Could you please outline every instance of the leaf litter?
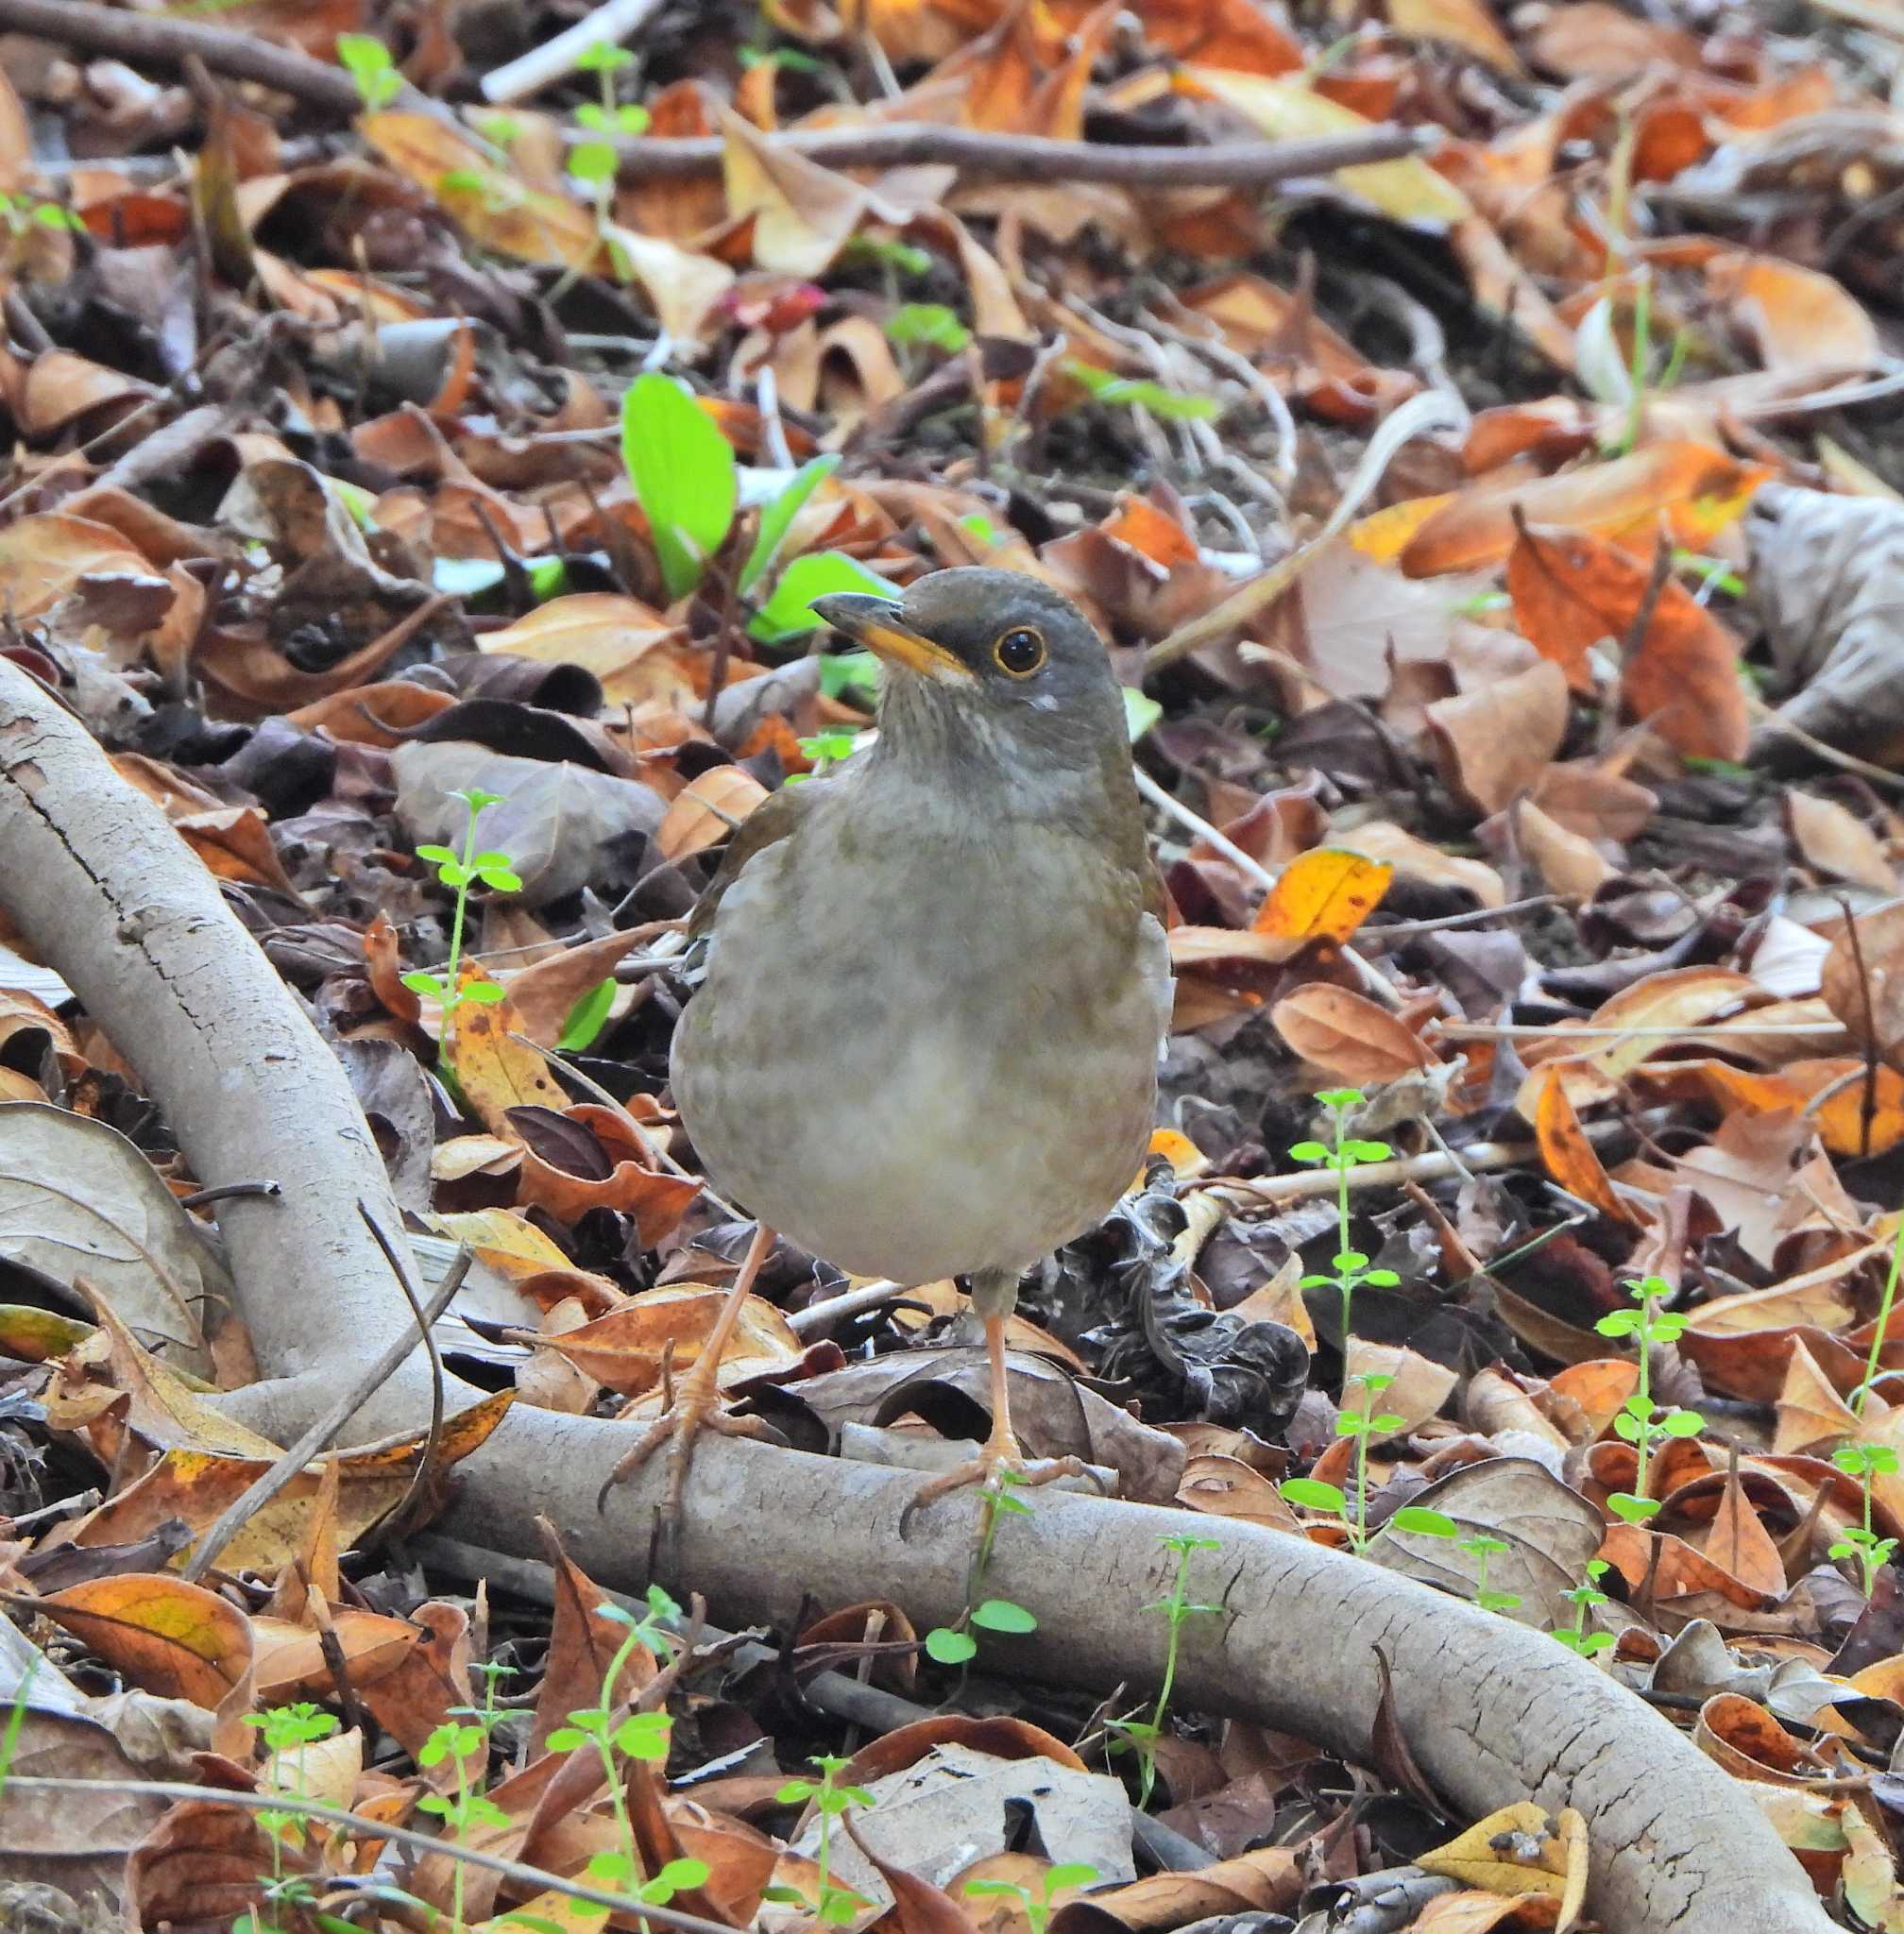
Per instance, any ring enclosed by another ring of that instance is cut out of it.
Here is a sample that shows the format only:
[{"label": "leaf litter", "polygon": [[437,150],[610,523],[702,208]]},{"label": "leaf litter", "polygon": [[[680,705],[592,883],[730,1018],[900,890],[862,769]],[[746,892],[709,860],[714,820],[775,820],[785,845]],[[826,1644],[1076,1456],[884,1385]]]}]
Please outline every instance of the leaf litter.
[{"label": "leaf litter", "polygon": [[[701,1182],[665,1090],[677,991],[645,961],[760,801],[847,755],[872,721],[866,668],[830,651],[810,601],[975,561],[1032,573],[1075,597],[1111,642],[1155,811],[1178,998],[1152,1162],[1112,1218],[1025,1284],[1010,1374],[1027,1446],[1208,1518],[1215,1577],[1226,1517],[1339,1546],[1546,1632],[1665,1713],[1742,1783],[1850,1925],[1898,1927],[1903,1359],[1894,1301],[1904,1227],[1904,823],[1897,816],[1901,195],[1885,9],[1821,9],[1803,37],[1586,1],[1511,15],[1455,0],[1280,21],[1248,0],[942,0],[666,10],[502,110],[479,84],[562,23],[538,4],[481,28],[450,8],[247,0],[206,11],[218,48],[296,48],[360,93],[275,93],[213,54],[187,85],[65,41],[8,40],[1,62],[7,657],[74,708],[216,877],[347,1064],[437,1278],[459,1243],[474,1255],[441,1343],[497,1399],[429,1435],[320,1457],[246,1522],[205,1583],[179,1576],[195,1542],[283,1454],[211,1400],[254,1374],[196,1183],[126,1057],[47,969],[0,932],[0,1472],[8,1769],[110,1782],[53,1820],[0,1800],[0,1875],[23,1910],[129,1912],[181,1927],[311,1926],[376,1873],[459,1927],[597,1926],[588,1889],[733,1927],[1280,1926],[1386,1886],[1414,1928],[1584,1927],[1588,1820],[1528,1806],[1449,1818],[1390,1729],[1361,1770],[1232,1719],[1085,1703],[1011,1670],[1025,1608],[975,1599],[969,1631],[916,1635],[899,1606],[824,1606],[754,1659],[661,1594],[618,1602],[568,1561],[487,1581],[417,1526],[508,1400],[639,1419],[704,1346],[746,1230]],[[953,1285],[859,1285],[783,1248],[722,1366],[722,1394],[801,1448],[930,1467],[983,1427],[985,1381]],[[892,121],[1081,144],[1299,139],[1402,124],[1437,139],[1279,187],[994,178],[959,162],[815,160],[780,137]],[[479,795],[492,891],[432,874]],[[467,916],[468,974],[421,999],[402,975],[445,960]],[[410,1926],[416,1909],[369,1890],[350,1925]],[[708,144],[695,170],[643,165],[678,140]],[[1399,1786],[1358,1824],[1344,1788]]]}]

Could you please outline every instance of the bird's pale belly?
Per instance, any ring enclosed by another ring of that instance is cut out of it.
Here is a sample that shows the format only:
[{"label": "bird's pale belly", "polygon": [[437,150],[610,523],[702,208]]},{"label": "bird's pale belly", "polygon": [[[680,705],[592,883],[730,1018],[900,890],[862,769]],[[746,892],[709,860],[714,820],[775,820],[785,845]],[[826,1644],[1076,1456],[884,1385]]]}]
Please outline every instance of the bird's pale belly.
[{"label": "bird's pale belly", "polygon": [[[1078,903],[1070,880],[1019,881],[969,901],[935,894],[948,914],[936,927],[912,906],[813,908],[792,921],[778,853],[767,853],[736,884],[722,906],[706,986],[689,1003],[676,1038],[672,1086],[690,1137],[715,1186],[809,1251],[851,1272],[917,1282],[989,1268],[1019,1269],[1098,1222],[1139,1171],[1153,1123],[1161,984],[1168,984],[1160,930],[1106,932]],[[1059,961],[1031,985],[1023,967],[1028,922],[1042,932],[1041,959]],[[774,960],[774,971],[742,977],[723,969],[722,954]],[[772,925],[772,947],[723,949],[735,930]]]}]

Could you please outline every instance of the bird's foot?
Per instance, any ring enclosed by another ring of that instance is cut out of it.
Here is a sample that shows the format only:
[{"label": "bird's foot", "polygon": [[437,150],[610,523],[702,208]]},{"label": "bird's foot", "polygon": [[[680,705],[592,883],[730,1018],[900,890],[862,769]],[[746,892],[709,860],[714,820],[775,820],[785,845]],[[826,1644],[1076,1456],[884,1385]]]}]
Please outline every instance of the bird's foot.
[{"label": "bird's foot", "polygon": [[1043,1485],[1065,1477],[1087,1477],[1102,1493],[1102,1485],[1093,1468],[1080,1456],[1027,1459],[1013,1434],[995,1433],[984,1443],[976,1458],[958,1466],[923,1484],[902,1511],[899,1533],[905,1537],[914,1514],[959,1490],[980,1485],[991,1501],[1004,1495],[1009,1488]]},{"label": "bird's foot", "polygon": [[684,1380],[665,1408],[618,1463],[598,1492],[598,1511],[604,1510],[609,1492],[637,1474],[659,1451],[666,1448],[666,1486],[656,1513],[656,1552],[672,1550],[679,1533],[686,1482],[697,1436],[705,1430],[716,1434],[773,1440],[775,1434],[759,1419],[729,1416],[722,1407],[722,1398],[713,1369],[701,1375],[703,1358]]}]

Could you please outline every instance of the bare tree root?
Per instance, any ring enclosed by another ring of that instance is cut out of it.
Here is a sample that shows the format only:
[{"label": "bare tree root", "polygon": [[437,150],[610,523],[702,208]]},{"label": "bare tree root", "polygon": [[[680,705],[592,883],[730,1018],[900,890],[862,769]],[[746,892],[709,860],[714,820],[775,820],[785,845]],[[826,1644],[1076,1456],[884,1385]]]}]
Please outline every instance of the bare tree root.
[{"label": "bare tree root", "polygon": [[[1810,1883],[1742,1788],[1648,1707],[1548,1638],[1343,1554],[1245,1523],[1053,1493],[1001,1535],[990,1586],[1039,1614],[1037,1633],[997,1643],[1011,1667],[1072,1685],[1155,1684],[1164,1664],[1164,1622],[1147,1607],[1167,1586],[1166,1533],[1221,1536],[1195,1587],[1228,1612],[1187,1626],[1178,1683],[1183,1705],[1294,1730],[1350,1758],[1368,1758],[1378,1699],[1377,1647],[1392,1663],[1396,1717],[1418,1762],[1456,1809],[1477,1815],[1520,1798],[1580,1808],[1590,1824],[1592,1909],[1618,1934],[1830,1934]],[[285,1442],[414,1320],[357,1213],[359,1197],[397,1227],[381,1162],[338,1064],[221,898],[214,881],[146,801],[118,778],[85,730],[12,665],[0,660],[0,903],[137,1066],[205,1184],[272,1176],[285,1185],[281,1202],[237,1199],[219,1206],[242,1307],[270,1383],[246,1396],[246,1412]],[[683,1574],[717,1606],[744,1620],[790,1615],[805,1589],[833,1603],[891,1596],[925,1625],[952,1620],[963,1604],[971,1501],[937,1505],[902,1540],[897,1525],[915,1476],[732,1440],[711,1438],[698,1449],[682,1546]],[[572,1554],[605,1584],[638,1583],[662,1473],[627,1486],[599,1517],[592,1501],[627,1440],[608,1423],[518,1408],[468,1462],[449,1526],[487,1546],[534,1554],[537,1513],[560,1524]],[[414,1356],[358,1415],[362,1434],[415,1427],[429,1404],[428,1371]]]}]

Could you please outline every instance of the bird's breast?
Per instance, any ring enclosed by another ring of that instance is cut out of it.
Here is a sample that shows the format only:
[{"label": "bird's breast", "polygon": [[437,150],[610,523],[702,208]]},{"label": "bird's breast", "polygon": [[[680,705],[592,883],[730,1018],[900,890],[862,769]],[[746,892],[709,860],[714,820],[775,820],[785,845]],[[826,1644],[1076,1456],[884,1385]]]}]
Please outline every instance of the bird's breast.
[{"label": "bird's breast", "polygon": [[715,1185],[820,1256],[849,1270],[917,1282],[984,1267],[1021,1267],[1098,1221],[1139,1169],[1152,1123],[1158,1049],[1168,1008],[1168,970],[1161,928],[1143,910],[1137,883],[1083,842],[1062,833],[880,827],[876,813],[818,816],[750,863],[723,898],[711,938],[707,976],[677,1028],[673,1081],[686,1127]]}]

